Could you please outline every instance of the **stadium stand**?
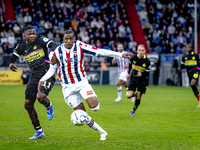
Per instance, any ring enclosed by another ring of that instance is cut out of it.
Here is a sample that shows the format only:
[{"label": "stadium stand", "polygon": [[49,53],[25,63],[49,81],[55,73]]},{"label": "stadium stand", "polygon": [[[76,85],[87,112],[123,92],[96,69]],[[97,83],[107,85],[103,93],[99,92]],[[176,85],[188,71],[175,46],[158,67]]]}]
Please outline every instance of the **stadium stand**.
[{"label": "stadium stand", "polygon": [[[116,51],[116,44],[119,42],[123,43],[126,51],[135,52],[137,43],[144,44],[150,53],[167,54],[181,54],[185,52],[185,45],[190,42],[193,42],[194,24],[194,4],[192,0],[176,1],[154,0],[104,0],[70,0],[68,1],[62,0],[5,0],[5,12],[2,11],[2,2],[0,8],[0,22],[1,20],[0,29],[0,54],[8,54],[12,53],[13,49],[19,41],[23,38],[21,33],[22,29],[25,25],[32,24],[38,32],[57,42],[58,44],[62,43],[62,35],[65,29],[73,29],[77,35],[77,39],[93,45],[99,47]],[[13,42],[7,42],[11,40],[15,41],[13,46]],[[136,10],[134,9],[136,5]]]},{"label": "stadium stand", "polygon": [[[3,48],[4,54],[8,54],[12,53],[14,47],[18,41],[22,40],[22,36],[21,32],[23,27],[29,24],[33,25],[40,35],[42,34],[55,41],[59,44],[62,43],[62,35],[66,29],[73,29],[77,35],[77,39],[101,48],[110,49],[116,51],[116,46],[118,42],[123,43],[126,51],[135,51],[137,44],[134,39],[132,30],[130,26],[128,15],[123,3],[121,0],[114,0],[110,1],[106,0],[71,0],[67,1],[51,0],[35,0],[37,1],[29,0],[12,0],[12,2],[14,9],[13,13],[15,17],[14,19],[6,19],[6,13],[1,16],[2,20],[1,29],[1,45]],[[6,37],[8,40],[8,32],[13,32],[15,40],[15,44],[8,43],[5,39]]]}]

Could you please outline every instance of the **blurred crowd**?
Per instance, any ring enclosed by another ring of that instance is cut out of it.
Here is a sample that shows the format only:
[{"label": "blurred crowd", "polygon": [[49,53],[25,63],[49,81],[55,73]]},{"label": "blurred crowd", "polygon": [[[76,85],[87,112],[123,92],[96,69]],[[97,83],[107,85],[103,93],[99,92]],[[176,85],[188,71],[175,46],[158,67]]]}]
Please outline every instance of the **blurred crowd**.
[{"label": "blurred crowd", "polygon": [[174,1],[172,0],[168,1],[164,0],[135,0],[137,7],[138,13],[140,17],[141,23],[149,46],[151,50],[151,52],[155,52],[160,54],[165,53],[167,54],[172,53],[178,54],[183,53],[185,53],[186,49],[185,48],[186,44],[192,42],[193,38],[194,22],[194,1],[192,0],[178,0]]},{"label": "blurred crowd", "polygon": [[38,32],[38,34],[42,34],[59,44],[62,43],[62,35],[66,29],[72,29],[76,33],[77,39],[90,44],[99,48],[110,49],[116,51],[116,46],[118,42],[123,43],[126,51],[133,51],[137,45],[133,38],[131,29],[129,23],[126,10],[122,1],[120,0],[68,0],[70,1],[60,0],[13,0],[13,3],[15,11],[15,21],[5,20],[1,15],[1,23],[0,27],[1,37],[0,46],[4,49],[0,53],[9,54],[13,52],[13,48],[17,42],[23,39],[21,31],[24,26],[31,24]]},{"label": "blurred crowd", "polygon": [[[38,34],[42,34],[59,44],[62,43],[62,35],[66,29],[71,29],[75,31],[77,39],[99,48],[109,49],[117,51],[116,46],[118,42],[123,43],[125,51],[135,52],[137,45],[132,35],[133,34],[130,27],[129,20],[125,7],[122,0],[71,0],[67,1],[63,0],[13,0],[13,3],[15,15],[15,20],[5,20],[2,14],[2,9],[0,9],[0,54],[12,54],[13,50],[17,43],[23,39],[22,32],[23,27],[30,24],[38,31]],[[135,0],[135,1],[142,26],[151,53],[155,52],[159,54],[165,53],[167,54],[172,53],[179,54],[185,52],[185,45],[191,42],[194,28],[194,4],[192,0],[179,0],[175,1],[155,0]]]}]

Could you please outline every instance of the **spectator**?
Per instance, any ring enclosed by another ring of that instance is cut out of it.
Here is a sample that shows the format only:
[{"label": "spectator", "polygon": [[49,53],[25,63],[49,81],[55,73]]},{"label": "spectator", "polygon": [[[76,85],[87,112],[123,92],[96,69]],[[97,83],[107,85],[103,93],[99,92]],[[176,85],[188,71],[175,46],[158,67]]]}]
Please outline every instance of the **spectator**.
[{"label": "spectator", "polygon": [[27,24],[31,24],[32,20],[32,18],[27,11],[26,14],[24,17],[24,22],[27,26]]},{"label": "spectator", "polygon": [[74,18],[71,24],[72,28],[78,27],[79,24],[78,21]]}]

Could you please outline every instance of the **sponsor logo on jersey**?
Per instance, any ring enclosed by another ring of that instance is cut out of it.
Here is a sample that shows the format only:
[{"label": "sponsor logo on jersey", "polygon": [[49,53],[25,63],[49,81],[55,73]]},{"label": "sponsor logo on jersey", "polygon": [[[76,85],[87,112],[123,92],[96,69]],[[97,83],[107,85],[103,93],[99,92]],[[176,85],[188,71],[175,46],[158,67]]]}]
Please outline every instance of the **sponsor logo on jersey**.
[{"label": "sponsor logo on jersey", "polygon": [[142,64],[143,67],[146,67],[146,64]]},{"label": "sponsor logo on jersey", "polygon": [[87,96],[88,95],[92,95],[93,93],[93,91],[91,89],[90,91],[86,91]]}]

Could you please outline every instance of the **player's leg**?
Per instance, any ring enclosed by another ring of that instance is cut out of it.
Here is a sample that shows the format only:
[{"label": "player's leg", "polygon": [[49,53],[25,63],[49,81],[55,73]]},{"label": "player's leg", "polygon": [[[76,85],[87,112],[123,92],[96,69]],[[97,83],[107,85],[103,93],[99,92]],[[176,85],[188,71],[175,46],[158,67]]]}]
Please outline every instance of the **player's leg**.
[{"label": "player's leg", "polygon": [[26,93],[26,97],[24,106],[27,111],[32,122],[32,124],[34,128],[36,131],[36,132],[33,137],[28,138],[30,139],[34,139],[43,138],[45,135],[40,125],[37,113],[34,107],[35,99],[36,101],[36,96],[34,95],[27,95]]},{"label": "player's leg", "polygon": [[141,81],[138,85],[138,90],[137,91],[135,104],[133,108],[130,113],[130,115],[135,115],[135,113],[140,104],[141,100],[142,94],[145,94],[147,87],[146,85],[148,84],[144,82],[141,83]]},{"label": "player's leg", "polygon": [[198,74],[196,73],[194,74],[192,75],[194,76],[190,76],[189,79],[190,85],[192,89],[195,96],[199,102],[199,105],[196,107],[200,107],[200,98],[199,91],[196,85],[198,81]]},{"label": "player's leg", "polygon": [[135,113],[139,105],[140,105],[142,93],[139,91],[137,91],[136,98],[136,100],[133,108],[130,113],[130,115],[135,115]]},{"label": "player's leg", "polygon": [[47,96],[51,90],[55,82],[55,80],[53,76],[52,78],[51,78],[44,82],[44,83],[40,88],[40,93],[37,93],[37,97],[38,101],[46,107],[47,114],[48,120],[52,120],[54,116],[53,106],[52,105],[52,101],[51,103]]},{"label": "player's leg", "polygon": [[122,95],[122,87],[121,83],[122,85],[122,81],[123,80],[119,79],[117,81],[117,90],[118,96],[116,100],[115,101],[115,102],[119,102],[123,99],[121,97]]},{"label": "player's leg", "polygon": [[[92,109],[90,110],[97,111],[98,111],[100,107],[99,104],[97,97],[95,93],[90,84],[86,84],[88,85],[84,85],[86,86],[80,90],[80,93],[84,99],[85,99],[88,104],[88,106]],[[100,140],[106,140],[107,134],[107,132],[103,129],[88,115],[88,118],[87,125],[93,129],[99,132],[101,137]]]}]

